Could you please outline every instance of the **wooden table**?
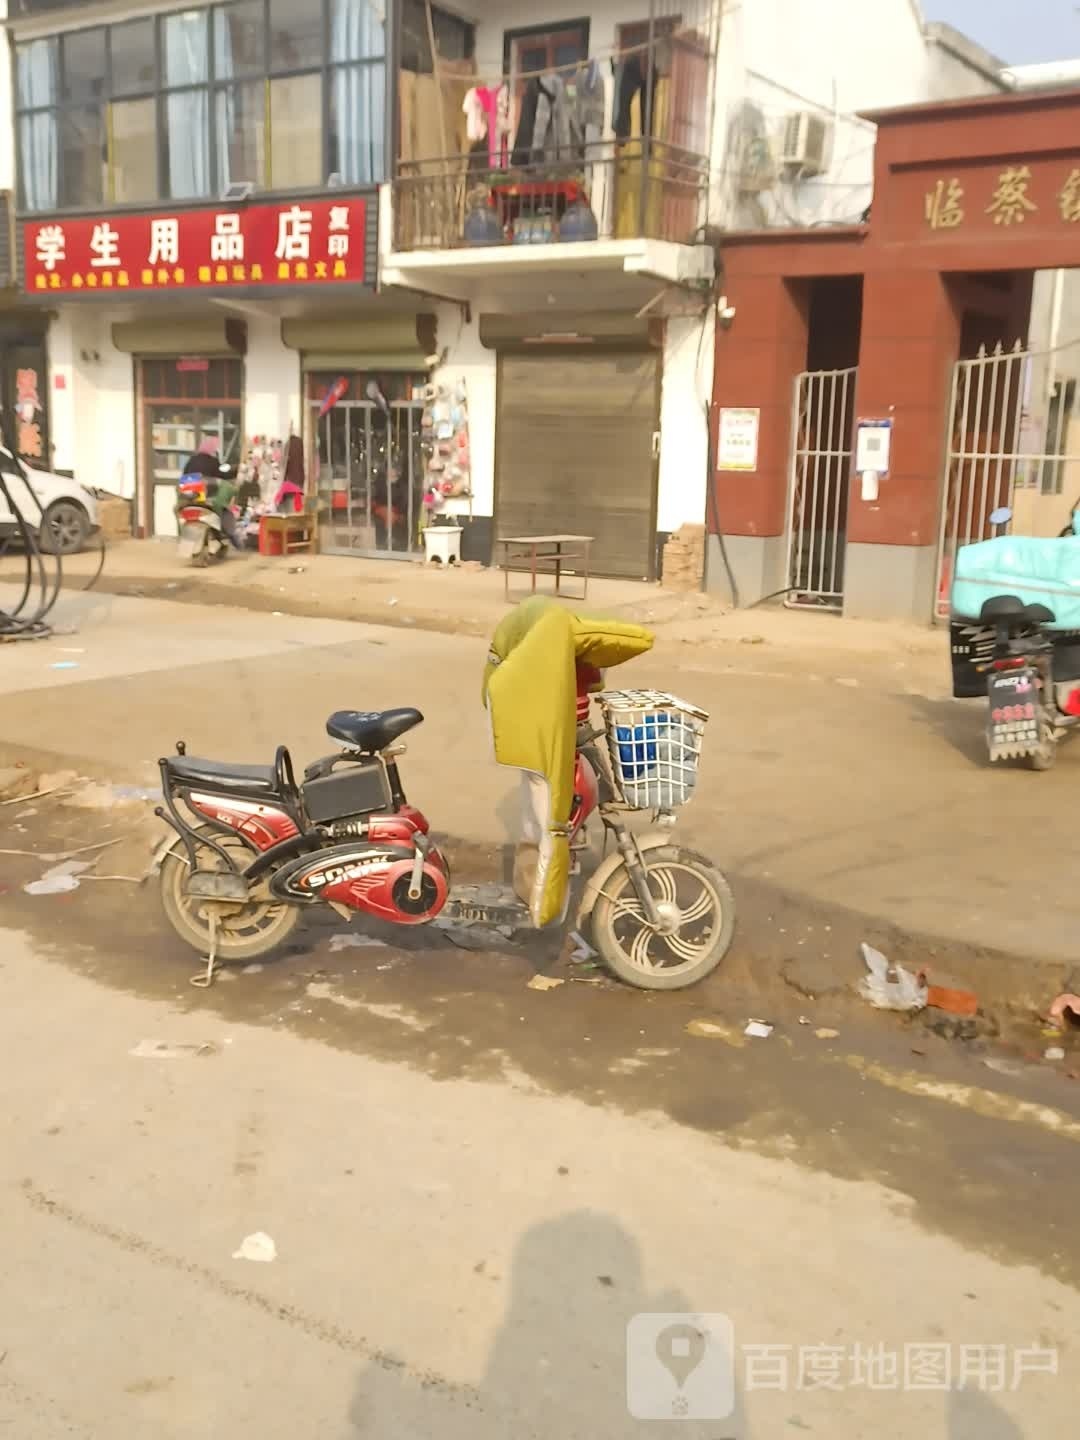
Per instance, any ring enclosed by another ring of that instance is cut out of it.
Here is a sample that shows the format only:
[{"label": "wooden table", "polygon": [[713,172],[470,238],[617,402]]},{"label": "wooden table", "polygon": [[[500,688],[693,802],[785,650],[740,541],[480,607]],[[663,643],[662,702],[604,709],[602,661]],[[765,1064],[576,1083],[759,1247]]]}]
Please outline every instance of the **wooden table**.
[{"label": "wooden table", "polygon": [[567,561],[581,562],[581,569],[574,572],[583,580],[582,600],[587,598],[589,571],[590,547],[595,537],[571,534],[552,534],[532,536],[504,537],[497,542],[503,547],[504,597],[509,599],[510,589],[511,560],[516,552],[528,558],[528,568],[531,575],[531,593],[536,594],[538,573],[553,573],[555,578],[555,594],[560,596],[563,568]]},{"label": "wooden table", "polygon": [[[268,514],[260,517],[259,553],[277,553],[287,555],[301,551],[317,553],[318,547],[317,515],[312,511],[305,510],[304,512],[284,515]],[[280,536],[280,550],[274,551],[270,538],[274,535]]]}]

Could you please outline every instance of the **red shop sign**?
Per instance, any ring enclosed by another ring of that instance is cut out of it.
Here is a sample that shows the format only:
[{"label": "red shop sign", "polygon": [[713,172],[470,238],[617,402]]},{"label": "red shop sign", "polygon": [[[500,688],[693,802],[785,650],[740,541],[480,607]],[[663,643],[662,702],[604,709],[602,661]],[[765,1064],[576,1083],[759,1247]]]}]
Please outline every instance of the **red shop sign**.
[{"label": "red shop sign", "polygon": [[343,197],[335,200],[248,206],[241,209],[203,209],[151,215],[122,215],[103,218],[50,220],[23,224],[25,287],[27,293],[223,289],[254,286],[355,284],[364,282],[366,200]]}]

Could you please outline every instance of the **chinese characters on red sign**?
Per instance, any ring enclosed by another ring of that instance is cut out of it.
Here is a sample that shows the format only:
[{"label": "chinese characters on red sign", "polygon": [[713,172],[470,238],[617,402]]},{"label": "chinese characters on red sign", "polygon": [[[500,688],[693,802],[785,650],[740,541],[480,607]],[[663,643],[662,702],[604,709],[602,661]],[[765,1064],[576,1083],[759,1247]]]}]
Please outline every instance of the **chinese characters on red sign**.
[{"label": "chinese characters on red sign", "polygon": [[[1067,173],[1050,182],[1055,187],[1050,195],[1045,193],[1049,186],[1045,184],[1038,192],[1038,201],[1030,192],[1035,186],[1032,169],[1027,164],[1003,168],[992,186],[987,185],[988,203],[982,204],[987,195],[971,196],[978,213],[991,217],[994,225],[1007,227],[1024,224],[1029,215],[1037,215],[1042,206],[1056,209],[1065,223],[1080,224],[1080,168],[1072,166]],[[925,220],[931,230],[954,230],[964,225],[968,215],[968,189],[974,190],[974,183],[962,184],[958,176],[947,179],[940,178],[925,196]]]},{"label": "chinese characters on red sign", "polygon": [[233,210],[193,210],[170,215],[125,215],[99,219],[75,219],[23,224],[25,288],[29,293],[116,290],[137,291],[285,285],[314,285],[364,282],[366,203],[361,197],[277,205],[255,205]]}]

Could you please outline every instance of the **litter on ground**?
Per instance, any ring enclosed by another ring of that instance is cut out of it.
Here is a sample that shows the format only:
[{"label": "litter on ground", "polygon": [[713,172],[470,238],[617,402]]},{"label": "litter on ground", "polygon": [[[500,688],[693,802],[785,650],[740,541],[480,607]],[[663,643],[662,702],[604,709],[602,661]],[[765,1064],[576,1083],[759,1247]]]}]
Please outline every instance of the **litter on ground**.
[{"label": "litter on ground", "polygon": [[273,1238],[264,1232],[254,1232],[243,1240],[239,1249],[233,1253],[232,1258],[236,1260],[242,1260],[260,1263],[271,1263],[277,1259],[277,1252]]},{"label": "litter on ground", "polygon": [[859,981],[858,993],[875,1008],[909,1012],[924,1008],[927,1003],[927,987],[918,977],[899,965],[891,964],[881,952],[866,942],[862,942],[861,951],[868,973]]}]

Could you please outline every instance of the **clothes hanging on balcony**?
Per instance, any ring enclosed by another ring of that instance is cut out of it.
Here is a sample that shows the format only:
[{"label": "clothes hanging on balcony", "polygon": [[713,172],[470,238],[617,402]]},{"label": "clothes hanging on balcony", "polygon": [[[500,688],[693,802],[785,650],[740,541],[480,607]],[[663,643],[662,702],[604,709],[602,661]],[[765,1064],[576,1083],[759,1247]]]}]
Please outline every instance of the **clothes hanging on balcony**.
[{"label": "clothes hanging on balcony", "polygon": [[515,166],[571,159],[573,152],[573,140],[571,130],[571,111],[564,82],[558,74],[549,73],[531,79],[526,86],[522,100],[520,116],[511,162]]},{"label": "clothes hanging on balcony", "polygon": [[477,147],[476,142],[486,141],[489,168],[507,168],[510,128],[509,86],[503,83],[496,87],[474,86],[465,95],[462,107],[465,114],[468,138],[474,143],[470,155]]},{"label": "clothes hanging on balcony", "polygon": [[600,141],[603,133],[605,113],[605,91],[603,74],[597,61],[589,60],[577,74],[574,106],[571,119],[575,144],[581,148],[583,159],[586,154],[586,147]]},{"label": "clothes hanging on balcony", "polygon": [[[641,130],[645,128],[645,111],[647,91],[647,67],[645,57],[634,53],[615,65],[613,124],[614,133],[617,140],[624,140],[633,136],[632,119],[632,107],[634,99],[640,94]],[[653,64],[653,79],[654,113],[655,109],[655,95],[660,75],[659,65]]]}]

